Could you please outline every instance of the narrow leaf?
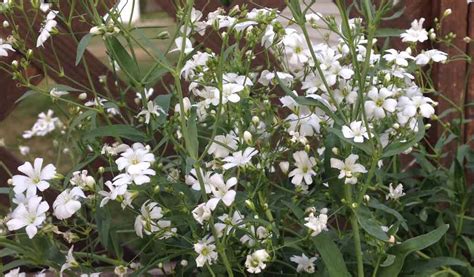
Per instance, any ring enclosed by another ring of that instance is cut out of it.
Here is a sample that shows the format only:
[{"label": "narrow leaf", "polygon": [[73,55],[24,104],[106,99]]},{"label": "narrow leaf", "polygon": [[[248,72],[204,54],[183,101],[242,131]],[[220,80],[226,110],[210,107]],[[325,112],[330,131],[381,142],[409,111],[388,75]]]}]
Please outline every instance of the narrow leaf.
[{"label": "narrow leaf", "polygon": [[83,37],[82,38],[79,43],[77,49],[75,65],[77,66],[80,62],[85,52],[88,45],[89,45],[92,38],[92,34],[89,33]]},{"label": "narrow leaf", "polygon": [[323,232],[313,238],[316,247],[328,271],[330,277],[342,277],[351,276],[347,269],[346,264],[340,251],[336,244],[332,240],[327,232]]}]

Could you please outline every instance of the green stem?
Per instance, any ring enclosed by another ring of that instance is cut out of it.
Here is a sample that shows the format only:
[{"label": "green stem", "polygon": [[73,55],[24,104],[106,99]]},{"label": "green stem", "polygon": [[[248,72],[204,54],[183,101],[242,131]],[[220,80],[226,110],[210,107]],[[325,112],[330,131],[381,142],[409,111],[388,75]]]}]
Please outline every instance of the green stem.
[{"label": "green stem", "polygon": [[357,266],[358,277],[364,277],[364,268],[362,254],[362,250],[360,238],[360,232],[358,223],[353,205],[352,194],[352,185],[348,184],[344,184],[344,189],[345,193],[346,203],[349,207],[351,211],[350,221],[351,221],[352,230],[355,252],[356,256]]}]

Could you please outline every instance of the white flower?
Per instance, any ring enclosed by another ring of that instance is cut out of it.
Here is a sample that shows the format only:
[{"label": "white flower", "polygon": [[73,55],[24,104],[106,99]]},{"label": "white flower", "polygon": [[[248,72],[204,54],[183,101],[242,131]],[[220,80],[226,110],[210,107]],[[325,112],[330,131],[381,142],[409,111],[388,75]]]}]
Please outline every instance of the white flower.
[{"label": "white flower", "polygon": [[314,213],[310,213],[308,217],[305,218],[306,224],[305,222],[305,226],[309,228],[312,232],[311,231],[311,236],[316,236],[322,232],[322,231],[326,231],[328,230],[327,225],[328,217],[326,213],[327,213],[327,209],[322,209],[319,215],[315,217]]},{"label": "white flower", "polygon": [[58,12],[59,11],[51,10],[48,14],[45,21],[43,22],[42,27],[40,31],[40,34],[37,39],[37,43],[36,47],[44,46],[43,45],[44,43],[51,35],[52,30],[57,26],[57,22],[55,20],[56,16]]},{"label": "white flower", "polygon": [[233,212],[232,218],[227,214],[222,214],[224,215],[218,217],[218,219],[222,222],[215,223],[214,226],[219,238],[223,236],[224,232],[224,230],[226,230],[226,234],[230,234],[231,231],[236,228],[239,227],[243,226],[242,221],[244,220],[244,216],[238,211],[237,210]]},{"label": "white flower", "polygon": [[74,257],[73,254],[74,244],[69,250],[66,256],[66,261],[62,266],[60,272],[60,276],[62,277],[64,271],[70,269],[70,268],[74,268],[79,266],[79,264]]},{"label": "white flower", "polygon": [[113,183],[110,181],[108,181],[104,184],[109,188],[109,192],[103,191],[99,191],[100,195],[104,196],[100,204],[100,208],[101,207],[105,206],[108,202],[110,200],[116,200],[118,196],[123,196],[127,192],[127,188],[128,188],[126,184],[117,186]]},{"label": "white flower", "polygon": [[366,127],[363,126],[363,122],[361,121],[352,121],[349,126],[344,125],[342,128],[342,132],[344,137],[348,139],[353,139],[353,141],[359,143],[363,143],[364,141],[364,137],[369,140],[369,136]]},{"label": "white flower", "polygon": [[411,98],[404,96],[400,97],[398,105],[402,115],[406,117],[414,117],[417,113],[421,115],[426,118],[430,118],[435,112],[433,105],[436,103],[432,99],[422,96],[415,96]]},{"label": "white flower", "polygon": [[[185,38],[184,43],[184,53],[187,54],[188,54],[194,50],[191,40],[189,38]],[[172,50],[172,52],[177,51],[181,51],[183,47],[183,37],[179,37],[175,39],[176,48]]]},{"label": "white flower", "polygon": [[320,125],[321,119],[317,115],[313,113],[309,114],[302,113],[299,115],[295,114],[291,114],[285,119],[289,124],[287,130],[290,135],[295,132],[297,132],[302,136],[312,136],[320,132]]},{"label": "white flower", "polygon": [[124,144],[120,144],[117,142],[116,142],[111,145],[111,146],[107,144],[104,144],[103,148],[102,146],[101,154],[106,154],[111,156],[115,156],[125,151],[130,148],[128,145]]},{"label": "white flower", "polygon": [[391,98],[392,94],[388,89],[384,88],[378,89],[374,87],[368,92],[368,96],[370,100],[367,100],[364,104],[365,109],[368,117],[374,117],[378,119],[384,118],[386,115],[385,111],[392,113],[396,110],[397,102],[395,99]]},{"label": "white flower", "polygon": [[212,154],[216,158],[222,158],[227,157],[230,153],[231,151],[235,151],[237,148],[237,140],[236,136],[231,133],[230,133],[226,135],[219,135],[215,136],[213,141],[210,146],[208,150],[208,154]]},{"label": "white flower", "polygon": [[57,197],[53,204],[54,214],[57,218],[61,220],[69,218],[81,208],[81,202],[77,200],[80,198],[86,198],[83,191],[78,187],[71,189],[72,190],[67,189],[57,196]]},{"label": "white flower", "polygon": [[302,184],[303,179],[307,186],[313,182],[312,177],[316,175],[316,172],[312,169],[316,164],[314,157],[309,157],[305,151],[298,151],[293,154],[294,159],[296,168],[289,173],[289,177],[293,177],[291,181],[294,185],[298,186]]},{"label": "white flower", "polygon": [[423,28],[423,24],[425,20],[425,18],[421,18],[418,20],[414,20],[411,24],[411,28],[405,31],[405,33],[403,33],[399,36],[401,37],[403,42],[423,42],[427,40],[428,40],[428,32]]},{"label": "white flower", "polygon": [[209,199],[206,205],[208,207],[212,210],[215,210],[216,206],[221,200],[225,205],[229,207],[234,201],[236,195],[236,191],[230,189],[237,184],[237,178],[233,177],[224,182],[224,178],[222,174],[215,173],[211,176],[209,181],[210,181],[211,188],[213,196],[213,198]]},{"label": "white flower", "polygon": [[14,175],[12,178],[13,189],[16,194],[24,193],[22,192],[27,191],[27,197],[31,196],[36,195],[37,190],[42,191],[46,190],[50,185],[47,181],[53,179],[56,174],[56,169],[54,165],[50,164],[42,168],[43,160],[42,158],[36,158],[34,161],[34,166],[29,162],[27,162],[22,165],[18,167],[18,170],[26,175]]},{"label": "white flower", "polygon": [[61,123],[59,119],[60,118],[54,117],[54,113],[52,110],[48,110],[47,113],[42,112],[38,116],[38,118],[31,130],[25,131],[24,135],[23,133],[23,138],[27,139],[32,137],[35,136],[44,136],[50,133],[56,129],[56,126],[61,126]]},{"label": "white flower", "polygon": [[209,220],[212,214],[211,215],[212,210],[210,208],[207,204],[208,203],[200,203],[192,212],[192,214],[194,218],[199,224],[203,225],[205,221]]},{"label": "white flower", "polygon": [[132,174],[124,173],[117,175],[113,180],[115,185],[128,185],[134,183],[137,185],[142,185],[148,183],[150,183],[151,179],[150,176],[153,176],[157,173],[152,169],[147,168]]},{"label": "white flower", "polygon": [[73,186],[77,186],[84,190],[88,190],[93,189],[94,185],[95,185],[95,181],[93,177],[88,175],[88,171],[87,170],[83,170],[81,171],[77,171],[73,172],[70,182]]},{"label": "white flower", "polygon": [[38,230],[37,228],[45,221],[46,217],[46,213],[50,207],[46,201],[42,201],[42,198],[35,195],[28,199],[27,205],[20,203],[11,214],[11,219],[6,223],[9,230],[17,230],[26,227],[26,233],[31,240],[36,234]]},{"label": "white flower", "polygon": [[396,200],[405,195],[405,194],[403,191],[403,186],[400,182],[394,189],[391,182],[389,185],[389,192],[386,196],[386,200],[391,199]]},{"label": "white flower", "polygon": [[245,264],[246,267],[248,272],[256,274],[263,272],[261,271],[266,268],[266,266],[265,262],[269,261],[270,257],[269,253],[264,249],[259,249],[251,254],[247,255],[246,259]]},{"label": "white flower", "polygon": [[309,51],[307,48],[306,42],[303,36],[292,29],[287,29],[287,34],[283,37],[282,42],[284,46],[284,50],[287,57],[289,63],[294,66],[301,66],[308,62],[309,58]]},{"label": "white flower", "polygon": [[389,53],[387,55],[386,53],[383,57],[386,61],[390,62],[394,62],[395,64],[400,66],[403,67],[407,67],[408,65],[408,61],[406,61],[410,59],[412,60],[414,59],[408,52],[404,51],[398,52],[397,50],[393,49],[389,49],[385,51]]},{"label": "white flower", "polygon": [[218,106],[221,102],[221,104],[225,104],[229,102],[233,103],[237,103],[240,101],[240,97],[238,93],[244,90],[244,86],[239,84],[231,83],[226,83],[228,84],[223,84],[222,91],[222,95],[220,90],[216,88],[212,88],[211,90],[213,94],[213,96],[211,100],[211,104],[215,106]]},{"label": "white flower", "polygon": [[269,24],[266,28],[261,40],[261,46],[268,48],[273,44],[276,36],[276,34],[274,31],[273,25]]},{"label": "white flower", "polygon": [[285,174],[287,174],[289,170],[289,165],[290,165],[288,161],[281,161],[279,164],[280,170]]},{"label": "white flower", "polygon": [[159,118],[160,114],[164,114],[165,116],[166,112],[158,105],[154,105],[156,104],[152,101],[148,101],[146,109],[145,108],[137,114],[137,117],[144,116],[145,118],[145,123],[148,124],[149,124],[150,120],[153,115]]},{"label": "white flower", "polygon": [[131,148],[129,148],[122,153],[121,152],[121,157],[116,160],[117,165],[119,170],[123,170],[125,169],[127,173],[132,174],[139,174],[144,170],[148,169],[155,160],[154,155],[150,151],[150,147],[144,145],[140,143],[134,143]]},{"label": "white flower", "polygon": [[344,161],[338,160],[340,159],[331,158],[330,162],[332,168],[340,169],[340,173],[338,177],[340,179],[345,178],[345,184],[357,184],[357,177],[358,173],[366,173],[367,171],[363,165],[356,163],[359,157],[359,156],[354,154],[350,154]]},{"label": "white flower", "polygon": [[240,239],[240,242],[249,246],[250,247],[252,247],[256,245],[257,241],[261,242],[270,236],[271,236],[271,234],[266,228],[262,226],[258,226],[256,230],[252,224],[248,230],[247,229],[247,234],[243,235]]},{"label": "white flower", "polygon": [[236,167],[244,166],[249,163],[251,162],[252,157],[258,153],[259,152],[255,148],[249,147],[242,151],[238,151],[233,153],[232,156],[229,156],[223,159],[224,162],[226,162],[223,166],[223,168],[227,170],[231,168]]},{"label": "white flower", "polygon": [[440,51],[436,49],[431,49],[433,50],[424,51],[418,55],[417,55],[415,59],[417,65],[422,65],[422,66],[427,64],[431,61],[436,62],[444,62],[447,60],[448,54],[444,52]]},{"label": "white flower", "polygon": [[141,215],[137,216],[135,221],[134,228],[136,233],[139,237],[143,238],[143,232],[147,235],[168,229],[169,231],[164,232],[160,237],[160,239],[170,238],[172,234],[176,232],[176,228],[169,229],[171,225],[171,222],[167,220],[160,220],[163,218],[162,209],[158,205],[158,203],[146,201],[141,208]]},{"label": "white flower", "polygon": [[194,251],[198,254],[199,254],[197,258],[196,259],[196,263],[197,267],[203,267],[205,264],[212,265],[216,260],[217,262],[218,254],[216,251],[216,247],[214,243],[214,237],[210,236],[212,237],[204,238],[195,244],[194,245]]},{"label": "white flower", "polygon": [[9,51],[15,52],[15,51],[11,45],[11,44],[8,43],[4,41],[0,37],[0,57],[7,57],[8,55],[7,49]]},{"label": "white flower", "polygon": [[[197,177],[195,169],[192,169],[189,174],[185,176],[185,180],[186,184],[191,186],[193,190],[200,191],[201,187],[201,186]],[[211,193],[210,177],[212,173],[213,172],[205,172],[201,170],[201,173],[203,177],[203,182],[206,193]]]},{"label": "white flower", "polygon": [[14,269],[5,274],[5,276],[3,277],[26,277],[26,273],[24,273],[20,272],[20,268],[15,268],[17,269]]},{"label": "white flower", "polygon": [[292,262],[297,263],[297,272],[300,273],[304,271],[304,272],[309,273],[314,273],[315,271],[314,263],[317,259],[317,257],[308,258],[303,252],[301,256],[293,255],[290,259]]},{"label": "white flower", "polygon": [[26,146],[19,145],[19,150],[21,154],[21,155],[25,156],[29,154],[30,152],[30,147]]},{"label": "white flower", "polygon": [[[189,98],[188,97],[184,97],[183,100],[183,104],[184,114],[187,114],[190,109],[191,109],[192,105]],[[177,114],[180,114],[181,112],[181,107],[179,103],[178,102],[175,106],[175,109],[174,109]]]}]

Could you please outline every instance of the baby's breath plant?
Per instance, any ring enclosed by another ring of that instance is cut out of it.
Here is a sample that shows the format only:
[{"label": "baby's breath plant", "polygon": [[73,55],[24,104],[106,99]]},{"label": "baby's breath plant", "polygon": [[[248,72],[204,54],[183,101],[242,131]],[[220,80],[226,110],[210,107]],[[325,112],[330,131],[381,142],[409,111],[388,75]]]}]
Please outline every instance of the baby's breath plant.
[{"label": "baby's breath plant", "polygon": [[[344,1],[336,0],[341,22],[312,10],[315,1],[288,0],[291,18],[286,18],[277,10],[268,8],[248,9],[246,5],[204,14],[188,0],[177,9],[177,32],[172,35],[152,26],[153,36],[141,28],[122,23],[116,8],[103,18],[93,1],[80,1],[89,16],[90,32],[77,41],[76,65],[85,67],[90,82],[71,87],[58,83],[37,85],[25,71],[34,64],[41,64],[47,72],[58,68],[35,51],[54,51],[57,36],[74,36],[71,14],[64,13],[64,2],[45,6],[33,1],[31,5],[9,1],[1,5],[9,37],[0,39],[0,56],[7,58],[16,52],[23,57],[10,63],[0,62],[1,68],[30,91],[22,99],[36,93],[52,99],[52,108],[40,114],[33,126],[22,134],[21,146],[38,136],[49,136],[58,154],[55,161],[34,156],[13,172],[9,184],[10,210],[0,221],[0,257],[9,257],[0,268],[7,276],[20,276],[20,271],[50,271],[71,276],[98,276],[109,271],[119,276],[151,276],[155,274],[186,276],[244,276],[256,274],[271,276],[408,276],[473,276],[471,263],[474,256],[471,178],[474,156],[471,148],[464,143],[465,107],[453,104],[452,115],[459,119],[450,123],[435,112],[438,99],[444,99],[429,76],[435,64],[461,60],[471,63],[471,57],[460,51],[454,58],[432,47],[439,45],[453,46],[453,36],[441,37],[443,17],[437,20],[435,29],[425,30],[424,19],[416,20],[398,33],[379,26],[393,11],[395,1],[383,0],[377,5],[361,0],[348,7]],[[104,87],[96,87],[83,53],[92,40],[99,40],[107,52],[112,74],[100,77]],[[30,26],[28,39],[14,21],[17,13],[41,18],[41,28]],[[330,31],[338,38],[336,42],[311,40],[310,31]],[[427,129],[437,123],[443,130],[437,143],[427,139]],[[399,36],[406,45],[405,51],[390,48],[390,37]],[[118,95],[110,93],[107,78],[114,78]],[[157,45],[170,36],[173,43],[164,51]],[[143,65],[136,57],[142,52],[153,65]],[[218,43],[218,49],[206,48],[206,38]],[[33,37],[37,48],[28,50],[26,40]],[[433,45],[427,50],[419,50],[421,42]],[[60,33],[58,26],[67,26],[68,33]],[[361,17],[349,18],[357,10]],[[454,147],[452,155],[445,150]]]}]

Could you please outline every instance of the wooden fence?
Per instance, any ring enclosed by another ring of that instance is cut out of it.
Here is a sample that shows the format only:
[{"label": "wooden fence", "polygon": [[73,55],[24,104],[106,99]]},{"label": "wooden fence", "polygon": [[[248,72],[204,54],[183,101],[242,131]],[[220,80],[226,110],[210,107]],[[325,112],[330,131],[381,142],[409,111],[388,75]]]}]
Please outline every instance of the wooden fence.
[{"label": "wooden fence", "polygon": [[[85,69],[86,66],[90,71],[92,81],[91,86],[98,88],[106,87],[114,95],[119,95],[119,87],[123,88],[127,87],[121,82],[115,83],[114,78],[108,78],[105,85],[99,82],[99,76],[104,75],[112,76],[112,72],[89,52],[85,52],[83,61],[76,67],[70,53],[75,53],[80,39],[92,27],[86,11],[79,5],[74,8],[75,19],[71,28],[76,32],[75,36],[60,35],[48,40],[44,48],[35,48],[35,41],[30,37],[26,37],[27,46],[35,50],[33,54],[51,61],[46,68],[36,63],[26,72],[30,76],[38,76],[32,79],[33,84],[39,84],[44,76],[49,76],[58,83],[74,87],[78,84],[89,84],[89,78]],[[438,17],[448,8],[452,8],[453,14],[446,19],[442,35],[452,32],[456,34],[455,45],[459,48],[470,52],[471,57],[474,56],[474,48],[472,42],[469,50],[463,38],[467,36],[474,38],[474,3],[468,7],[465,0],[419,0],[415,1],[405,0],[406,10],[404,15],[397,19],[386,22],[384,27],[401,28],[408,28],[412,20],[422,17],[427,18],[426,27],[430,28],[433,24],[434,17]],[[474,102],[474,70],[471,71],[470,80],[465,88],[464,77],[468,69],[468,64],[462,61],[437,66],[434,75],[438,89],[456,104]],[[23,87],[18,87],[15,81],[7,74],[1,73],[0,78],[1,95],[0,106],[0,122],[8,116],[15,106],[15,101],[25,93],[27,89]],[[227,8],[237,4],[246,4],[251,8],[264,6],[281,9],[285,7],[285,0],[256,0],[252,1],[234,0]],[[9,171],[15,173],[21,162],[11,153],[0,147],[0,160],[8,167]],[[221,6],[221,2],[217,0],[196,0],[196,7],[202,10],[205,14]],[[220,45],[219,37],[211,34],[209,38],[196,37],[197,41],[218,52]],[[171,17],[176,16],[176,8],[173,0],[156,0]],[[116,2],[115,0],[99,1],[101,14],[105,14]],[[0,167],[0,186],[7,186],[7,179],[11,177],[6,170]],[[470,123],[465,126],[465,140],[474,135],[474,124]],[[447,109],[448,103],[439,98],[438,114]],[[23,15],[19,14],[15,19],[21,27],[28,26]],[[22,55],[18,52],[12,54],[8,57],[7,62],[20,59]],[[465,110],[467,118],[474,118],[474,107]],[[435,126],[429,135],[433,138],[437,136],[439,132]],[[53,41],[56,55],[58,55],[61,65],[56,62],[56,58],[51,50]],[[58,28],[61,34],[66,33],[65,25],[59,23]],[[155,91],[165,91],[160,82],[155,86]],[[0,28],[0,36],[4,37],[8,35],[5,29]],[[62,69],[66,76],[74,76],[74,80],[67,79],[60,73]],[[394,45],[401,49],[404,45],[399,41],[395,41]],[[6,198],[0,198],[0,203],[8,203]],[[62,9],[69,11],[69,6],[61,5]],[[165,76],[165,80],[169,80],[170,76]],[[33,26],[40,26],[39,22]],[[4,20],[0,17],[0,23]]]}]

